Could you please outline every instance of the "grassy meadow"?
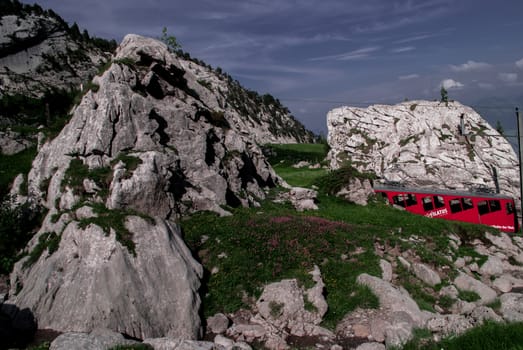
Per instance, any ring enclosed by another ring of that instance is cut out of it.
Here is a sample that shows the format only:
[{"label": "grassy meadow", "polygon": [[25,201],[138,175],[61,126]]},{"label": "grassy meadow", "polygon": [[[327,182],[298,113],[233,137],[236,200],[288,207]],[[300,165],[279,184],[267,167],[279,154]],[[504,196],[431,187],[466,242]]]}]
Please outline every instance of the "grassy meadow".
[{"label": "grassy meadow", "polygon": [[[194,215],[181,222],[186,241],[205,269],[204,290],[202,294],[204,315],[210,316],[218,312],[231,312],[243,307],[247,308],[260,294],[265,284],[287,278],[297,278],[305,287],[312,283],[309,273],[315,264],[320,268],[325,284],[326,298],[330,308],[324,318],[323,326],[333,329],[345,314],[357,307],[374,308],[379,307],[377,298],[367,289],[356,284],[355,280],[359,274],[364,273],[380,276],[379,257],[374,250],[376,245],[399,252],[414,251],[421,261],[443,268],[448,274],[440,286],[432,287],[413,282],[409,274],[399,274],[399,280],[423,309],[433,311],[433,305],[452,305],[452,300],[440,300],[437,291],[454,277],[454,266],[443,256],[449,249],[448,233],[454,233],[466,243],[483,235],[484,227],[422,217],[392,208],[377,199],[366,206],[355,205],[322,191],[322,184],[336,183],[340,175],[336,172],[329,173],[326,169],[295,168],[291,166],[300,161],[321,162],[327,153],[323,145],[279,145],[271,147],[274,151],[269,159],[278,174],[291,185],[309,187],[316,184],[319,189],[318,203],[319,210],[301,213],[295,211],[290,204],[278,204],[273,202],[281,189],[272,190],[259,208],[228,208],[234,215],[227,217],[220,217],[215,214],[206,212]],[[358,172],[345,172],[358,176]]]}]

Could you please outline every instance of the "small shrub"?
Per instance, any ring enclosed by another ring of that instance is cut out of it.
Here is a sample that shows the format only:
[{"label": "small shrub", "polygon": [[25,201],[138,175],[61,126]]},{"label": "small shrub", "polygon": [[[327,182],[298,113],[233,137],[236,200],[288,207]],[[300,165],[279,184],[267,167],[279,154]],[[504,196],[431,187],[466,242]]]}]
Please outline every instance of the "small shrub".
[{"label": "small shrub", "polygon": [[82,160],[78,158],[71,159],[71,161],[65,173],[61,184],[63,189],[67,186],[71,187],[74,193],[81,196],[84,192],[83,183],[84,179],[92,179],[102,190],[102,195],[108,191],[108,188],[111,181],[112,171],[110,167],[104,167],[89,169],[87,165],[84,164]]},{"label": "small shrub", "polygon": [[439,298],[438,303],[441,307],[448,309],[449,308],[454,304],[456,300],[450,296],[446,295],[444,295]]},{"label": "small shrub", "polygon": [[113,63],[125,65],[131,68],[133,68],[136,66],[136,62],[131,58],[127,57],[122,57],[124,58],[118,59],[113,61]]},{"label": "small shrub", "polygon": [[310,312],[317,312],[318,310],[316,306],[309,300],[307,296],[305,296],[304,303],[304,309]]},{"label": "small shrub", "polygon": [[45,250],[48,250],[49,255],[53,254],[58,248],[60,241],[61,237],[54,232],[43,232],[40,236],[37,244],[33,250],[29,253],[29,258],[23,263],[24,269],[34,264],[40,257]]},{"label": "small shrub", "polygon": [[270,311],[270,315],[274,318],[278,318],[282,313],[284,305],[283,303],[278,303],[274,301],[270,301],[269,304]]},{"label": "small shrub", "polygon": [[100,227],[108,236],[111,228],[115,231],[116,239],[134,256],[136,256],[135,245],[134,241],[132,239],[132,233],[126,228],[125,223],[126,218],[131,215],[135,215],[147,220],[150,222],[155,222],[152,218],[129,209],[125,210],[117,209],[113,209],[113,210],[106,208],[104,204],[96,203],[91,203],[90,205],[97,216],[80,220],[79,225],[80,228],[85,229],[89,224],[94,224]]},{"label": "small shrub", "polygon": [[209,82],[205,80],[201,79],[200,79],[196,81],[198,82],[198,83],[209,90],[212,90],[212,84]]},{"label": "small shrub", "polygon": [[36,230],[41,223],[44,213],[41,207],[34,206],[29,203],[18,205],[13,202],[11,197],[7,196],[0,202],[0,274],[6,274],[10,272],[14,264],[21,256],[19,252],[24,248],[33,235]]},{"label": "small shrub", "polygon": [[361,173],[355,168],[350,165],[347,165],[339,169],[332,171],[328,174],[318,179],[315,184],[319,188],[324,192],[329,194],[334,195],[340,191],[343,187],[349,184],[351,180],[356,179],[374,179],[375,175],[368,173]]},{"label": "small shrub", "polygon": [[120,153],[115,159],[111,161],[111,165],[113,165],[113,166],[120,161],[121,161],[125,164],[126,172],[124,175],[125,178],[128,178],[132,176],[132,172],[134,172],[143,161],[138,157],[130,155],[124,153]]},{"label": "small shrub", "polygon": [[473,291],[469,291],[459,290],[458,298],[464,301],[470,302],[474,302],[481,299],[479,295],[475,292]]}]

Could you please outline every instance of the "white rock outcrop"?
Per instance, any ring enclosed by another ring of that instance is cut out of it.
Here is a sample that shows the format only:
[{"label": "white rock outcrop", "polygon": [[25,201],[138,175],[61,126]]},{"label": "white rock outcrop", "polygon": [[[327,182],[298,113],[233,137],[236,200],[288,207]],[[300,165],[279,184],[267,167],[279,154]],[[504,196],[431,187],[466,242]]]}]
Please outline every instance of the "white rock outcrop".
[{"label": "white rock outcrop", "polygon": [[[509,142],[504,138],[471,108],[456,102],[443,103],[427,101],[410,101],[394,105],[373,105],[366,108],[342,107],[331,110],[327,115],[328,141],[331,148],[328,156],[331,169],[339,169],[347,160],[359,170],[365,172],[373,172],[381,178],[390,181],[398,181],[410,186],[465,189],[481,186],[495,188],[494,176],[496,171],[501,193],[519,198],[517,158]],[[464,115],[464,131],[460,134],[460,115]]]}]

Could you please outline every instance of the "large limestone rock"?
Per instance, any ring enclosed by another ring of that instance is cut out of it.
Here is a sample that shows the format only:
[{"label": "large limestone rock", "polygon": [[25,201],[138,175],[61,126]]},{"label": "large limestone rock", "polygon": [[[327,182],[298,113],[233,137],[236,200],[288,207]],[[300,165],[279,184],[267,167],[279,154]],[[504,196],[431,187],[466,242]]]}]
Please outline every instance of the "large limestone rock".
[{"label": "large limestone rock", "polygon": [[221,206],[255,205],[265,194],[265,190],[281,181],[266,161],[257,143],[269,134],[261,133],[255,138],[249,125],[232,107],[228,108],[224,94],[210,93],[208,85],[219,84],[215,75],[203,86],[199,68],[173,54],[159,41],[129,34],[124,39],[108,69],[93,80],[94,89],[86,93],[79,105],[75,107],[71,120],[57,137],[41,146],[28,176],[29,190],[49,211],[40,230],[27,246],[28,257],[17,263],[11,277],[11,288],[8,303],[33,312],[40,327],[66,332],[89,332],[95,327],[104,327],[139,339],[165,337],[194,340],[200,333],[198,290],[203,269],[193,258],[180,236],[179,228],[171,222],[184,213],[201,210],[212,210],[223,215],[229,214]]},{"label": "large limestone rock", "polygon": [[[207,94],[208,89],[198,83],[198,77],[185,70],[181,60],[169,52],[164,44],[158,41],[134,35],[127,35],[119,47],[113,64],[103,75],[95,77],[94,82],[99,87],[97,92],[89,91],[74,112],[72,119],[57,138],[42,146],[29,175],[30,191],[43,194],[47,207],[54,207],[57,199],[62,196],[64,175],[69,167],[72,159],[77,158],[91,169],[107,168],[111,173],[105,195],[101,199],[111,209],[131,208],[155,216],[169,218],[178,213],[199,210],[212,210],[225,215],[222,205],[240,206],[255,203],[257,198],[265,198],[264,188],[273,186],[280,181],[263,156],[262,152],[247,129],[238,123],[239,116],[228,109],[219,108],[221,96]],[[123,157],[135,159],[134,168]]]},{"label": "large limestone rock", "polygon": [[[148,337],[172,336],[178,338],[195,339],[200,331],[200,321],[198,313],[200,302],[198,291],[203,269],[193,258],[182,239],[178,228],[160,219],[155,223],[136,216],[128,216],[125,223],[135,245],[134,255],[129,247],[122,245],[122,240],[115,237],[124,233],[111,229],[109,234],[93,222],[82,229],[75,220],[67,223],[55,252],[51,254],[47,248],[33,265],[27,268],[28,257],[18,262],[11,277],[10,299],[7,303],[30,309],[37,319],[39,328],[48,328],[63,332],[89,332],[98,327],[103,327],[141,339]],[[52,229],[48,225],[42,229]]]},{"label": "large limestone rock", "polygon": [[96,74],[98,66],[108,59],[109,55],[81,38],[73,38],[65,21],[55,14],[27,6],[18,14],[0,14],[0,97],[4,94],[8,95],[21,94],[26,96],[39,97],[47,90],[60,89],[80,89],[82,83],[86,83]]},{"label": "large limestone rock", "polygon": [[[484,186],[495,189],[494,176],[494,167],[497,173],[501,193],[517,198],[519,194],[517,159],[511,145],[474,110],[457,102],[444,103],[425,101],[410,101],[394,105],[374,105],[367,108],[343,107],[331,110],[327,115],[328,141],[331,148],[328,156],[331,168],[336,169],[348,161],[360,171],[372,172],[389,181],[398,181],[412,186],[466,189],[471,187]],[[464,115],[464,125],[463,136],[459,133],[460,115]]]}]

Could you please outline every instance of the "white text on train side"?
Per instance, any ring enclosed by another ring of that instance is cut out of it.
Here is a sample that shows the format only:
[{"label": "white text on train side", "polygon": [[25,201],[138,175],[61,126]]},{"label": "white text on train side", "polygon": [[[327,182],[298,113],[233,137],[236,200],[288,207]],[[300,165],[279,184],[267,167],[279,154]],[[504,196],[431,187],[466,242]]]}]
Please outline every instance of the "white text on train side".
[{"label": "white text on train side", "polygon": [[427,213],[428,214],[425,214],[426,217],[430,217],[431,218],[448,214],[448,212],[447,208],[443,208],[441,209]]}]

